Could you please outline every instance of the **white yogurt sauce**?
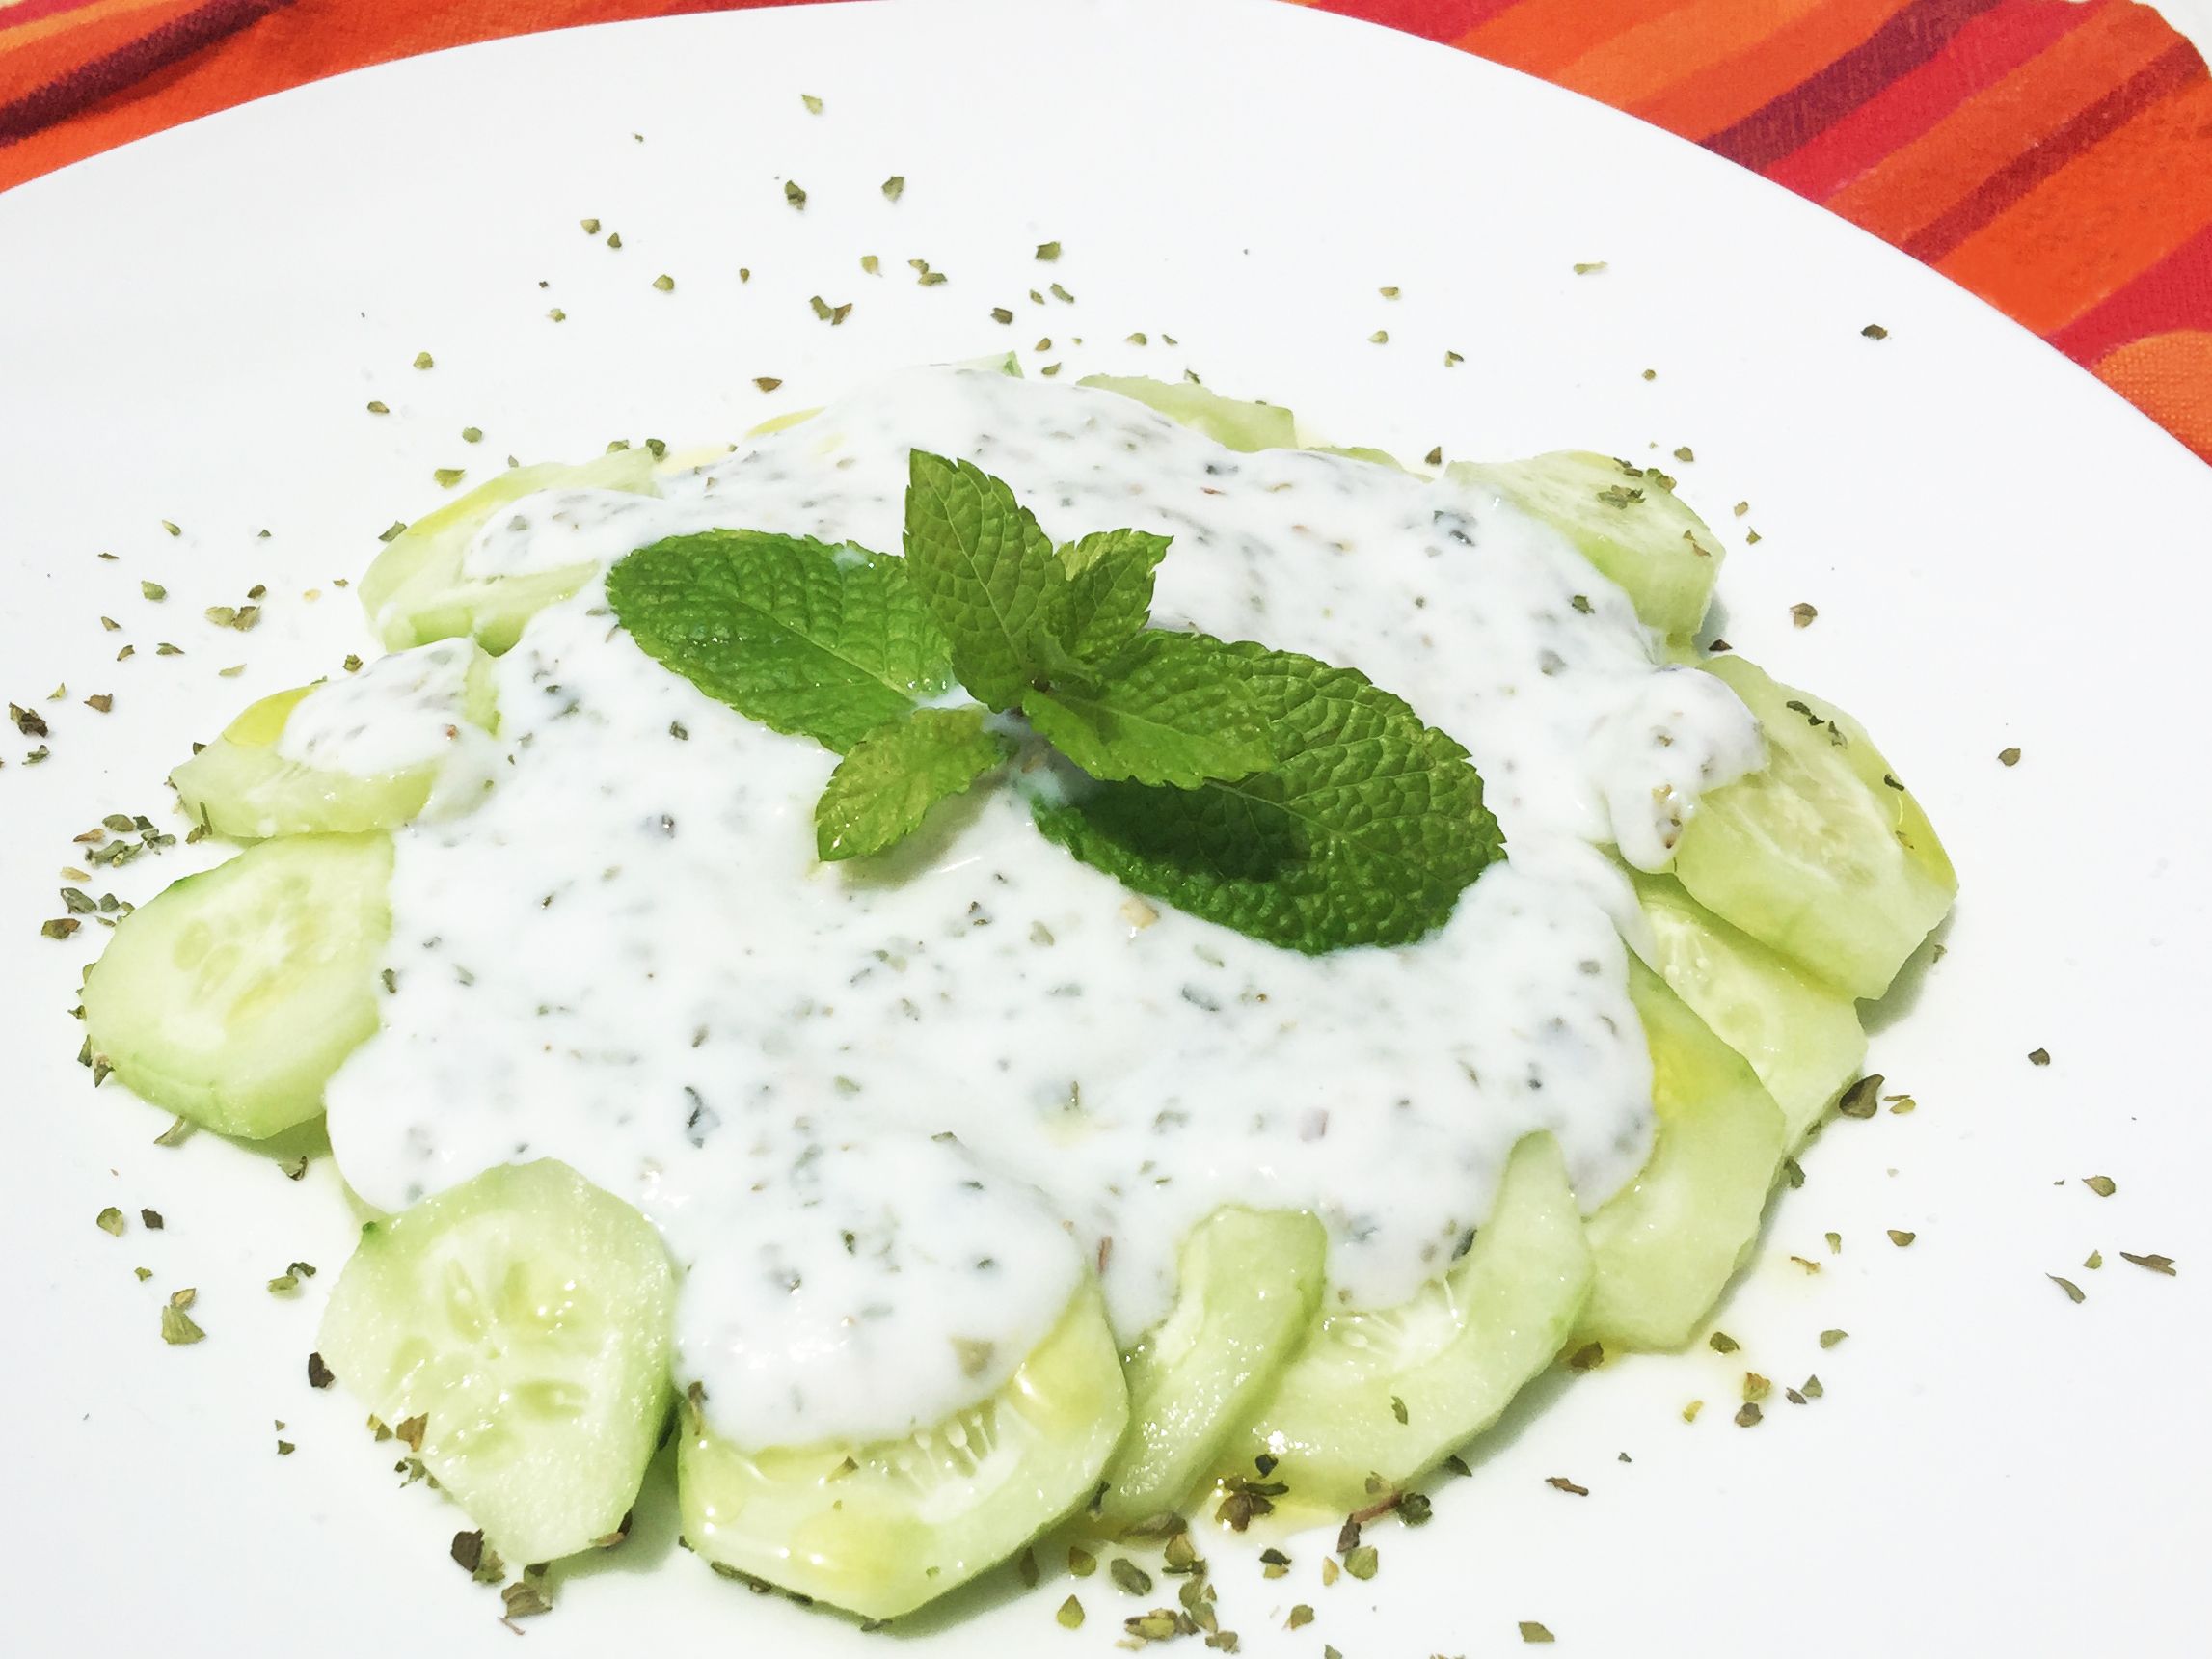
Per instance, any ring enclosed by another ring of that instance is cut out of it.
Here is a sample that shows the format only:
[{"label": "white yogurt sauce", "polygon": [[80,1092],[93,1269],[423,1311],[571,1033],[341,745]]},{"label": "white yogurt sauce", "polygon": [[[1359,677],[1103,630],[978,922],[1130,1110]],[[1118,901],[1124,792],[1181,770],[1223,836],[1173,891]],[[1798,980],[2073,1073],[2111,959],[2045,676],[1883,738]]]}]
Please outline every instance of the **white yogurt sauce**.
[{"label": "white yogurt sauce", "polygon": [[435,818],[466,810],[477,802],[505,759],[501,746],[467,717],[470,667],[481,654],[470,639],[447,639],[388,655],[365,666],[358,674],[320,683],[290,710],[275,746],[281,758],[307,768],[371,778],[434,765],[439,771],[424,814]]},{"label": "white yogurt sauce", "polygon": [[1760,762],[1757,723],[1712,677],[1654,666],[1628,601],[1550,530],[1461,486],[1304,451],[1236,454],[1115,394],[965,370],[901,374],[715,465],[664,479],[666,500],[609,495],[595,525],[580,492],[526,499],[480,535],[470,569],[531,569],[512,520],[569,515],[553,564],[719,525],[898,548],[909,448],[966,457],[1006,479],[1056,538],[1124,525],[1173,534],[1154,616],[1356,666],[1470,748],[1510,850],[1419,945],[1305,958],[1141,900],[1041,839],[1017,791],[996,790],[948,808],[882,871],[816,863],[810,811],[836,757],[742,719],[644,656],[607,612],[601,582],[538,615],[497,667],[506,767],[479,811],[399,834],[384,1025],[330,1086],[330,1131],[347,1177],[372,1202],[394,1209],[502,1161],[553,1155],[642,1206],[687,1271],[677,1330],[683,1380],[700,1379],[716,1430],[751,1447],[906,1433],[991,1392],[1048,1329],[1083,1272],[1096,1270],[1124,1342],[1166,1315],[1184,1233],[1222,1202],[1309,1208],[1329,1226],[1332,1294],[1342,1305],[1389,1305],[1445,1268],[1487,1207],[1511,1144],[1540,1127],[1558,1136],[1584,1206],[1596,1207],[1638,1168],[1651,1143],[1650,1068],[1615,919],[1630,900],[1597,843],[1656,868],[1696,796]]}]

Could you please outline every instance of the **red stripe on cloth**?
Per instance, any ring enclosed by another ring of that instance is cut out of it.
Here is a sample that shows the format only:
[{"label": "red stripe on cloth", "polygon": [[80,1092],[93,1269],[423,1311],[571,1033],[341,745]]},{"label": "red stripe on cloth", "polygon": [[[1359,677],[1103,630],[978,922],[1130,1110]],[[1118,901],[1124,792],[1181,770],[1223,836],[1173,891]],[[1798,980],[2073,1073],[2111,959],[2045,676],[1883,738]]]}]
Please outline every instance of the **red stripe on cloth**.
[{"label": "red stripe on cloth", "polygon": [[2133,117],[2105,140],[2082,152],[1933,266],[2037,335],[2053,335],[2189,241],[2212,220],[2212,81],[2199,75]]},{"label": "red stripe on cloth", "polygon": [[1704,142],[1707,149],[1755,170],[1765,170],[1940,52],[1968,21],[1998,4],[2000,0],[1918,0],[1889,20],[1871,37],[1786,93]]},{"label": "red stripe on cloth", "polygon": [[[1777,6],[1771,28],[1762,19],[1763,33],[1744,38],[1740,31],[1730,31],[1741,42],[1717,55],[1704,54],[1686,60],[1691,72],[1624,99],[1619,107],[1700,144],[1771,102],[1871,37],[1909,4],[1911,0],[1819,0],[1803,12],[1789,16]],[[1761,0],[1761,6],[1774,6],[1774,0]]]},{"label": "red stripe on cloth", "polygon": [[2049,337],[2050,343],[2079,363],[2092,364],[2125,341],[2203,323],[2212,312],[2212,224],[2072,322]]},{"label": "red stripe on cloth", "polygon": [[1770,179],[1813,200],[1824,201],[1896,150],[1922,135],[1978,93],[2003,79],[2088,19],[2089,10],[2069,4],[2022,5],[2009,2],[1968,23],[1929,62],[1910,71],[1793,151],[1763,169]]},{"label": "red stripe on cloth", "polygon": [[294,0],[212,0],[161,25],[126,44],[5,104],[0,104],[0,145],[8,144],[76,114],[292,4]]},{"label": "red stripe on cloth", "polygon": [[2086,152],[2135,116],[2168,95],[2201,80],[2202,64],[2188,41],[2179,40],[2133,76],[1992,175],[1961,201],[1901,243],[1902,250],[1926,262],[1935,263],[2067,163]]},{"label": "red stripe on cloth", "polygon": [[1442,42],[1448,42],[1492,16],[1518,4],[1520,0],[1311,0],[1315,10],[1357,18]]}]

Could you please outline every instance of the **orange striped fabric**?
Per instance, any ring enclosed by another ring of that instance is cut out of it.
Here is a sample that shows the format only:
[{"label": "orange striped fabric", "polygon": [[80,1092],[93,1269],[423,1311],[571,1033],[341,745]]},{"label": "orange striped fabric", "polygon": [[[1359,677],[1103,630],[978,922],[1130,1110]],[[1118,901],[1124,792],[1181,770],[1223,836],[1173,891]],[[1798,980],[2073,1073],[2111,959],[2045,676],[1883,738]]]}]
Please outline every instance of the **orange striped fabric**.
[{"label": "orange striped fabric", "polygon": [[[2212,84],[2200,56],[2148,7],[2125,0],[1294,0],[1429,37],[1599,97],[1756,170],[1904,249],[2041,334],[2212,462]],[[166,126],[326,74],[466,41],[592,21],[783,2],[779,0],[0,0],[0,189]]]}]

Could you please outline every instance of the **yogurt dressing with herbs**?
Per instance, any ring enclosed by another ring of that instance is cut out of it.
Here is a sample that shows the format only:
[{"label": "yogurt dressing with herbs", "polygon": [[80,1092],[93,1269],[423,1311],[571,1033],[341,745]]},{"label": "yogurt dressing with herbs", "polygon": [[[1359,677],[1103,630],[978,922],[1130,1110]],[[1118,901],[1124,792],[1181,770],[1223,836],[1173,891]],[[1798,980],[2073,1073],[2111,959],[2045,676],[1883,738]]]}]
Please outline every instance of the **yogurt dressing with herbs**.
[{"label": "yogurt dressing with herbs", "polygon": [[967,458],[1006,480],[1058,540],[1121,525],[1172,534],[1153,616],[1358,666],[1471,750],[1509,849],[1419,945],[1302,957],[1136,897],[1039,836],[1018,787],[964,797],[874,868],[816,862],[811,809],[837,757],[745,720],[643,655],[608,612],[602,581],[538,615],[496,667],[504,764],[477,811],[398,834],[384,1025],[330,1085],[330,1131],[348,1178],[371,1202],[395,1209],[500,1162],[553,1155],[644,1209],[686,1271],[678,1318],[680,1381],[701,1380],[715,1428],[746,1447],[905,1434],[998,1388],[1093,1271],[1124,1343],[1166,1315],[1186,1230],[1221,1203],[1309,1208],[1328,1224],[1330,1294],[1341,1306],[1389,1305],[1445,1268],[1484,1214],[1512,1143],[1537,1128],[1555,1134],[1588,1209],[1632,1176],[1651,1145],[1650,1067],[1617,929],[1633,907],[1598,842],[1657,868],[1696,796],[1760,762],[1757,723],[1710,675],[1655,666],[1627,600],[1551,531],[1460,485],[1300,450],[1239,454],[1107,392],[944,368],[897,375],[715,464],[663,477],[663,499],[566,490],[497,513],[467,555],[470,576],[608,559],[664,534],[727,525],[898,550],[909,448]]},{"label": "yogurt dressing with herbs", "polygon": [[364,778],[433,767],[437,772],[424,815],[438,817],[468,810],[493,783],[505,759],[500,746],[468,716],[471,669],[481,654],[470,639],[446,639],[379,658],[354,674],[318,684],[290,710],[275,745],[279,756],[301,766]]}]

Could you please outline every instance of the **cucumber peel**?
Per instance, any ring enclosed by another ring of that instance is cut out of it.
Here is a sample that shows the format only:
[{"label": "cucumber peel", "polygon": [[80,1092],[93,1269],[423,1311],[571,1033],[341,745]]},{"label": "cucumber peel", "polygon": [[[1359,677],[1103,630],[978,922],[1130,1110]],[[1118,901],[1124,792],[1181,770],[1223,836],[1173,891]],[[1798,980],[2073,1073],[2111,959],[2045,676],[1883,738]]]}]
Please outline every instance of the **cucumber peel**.
[{"label": "cucumber peel", "polygon": [[1629,965],[1631,996],[1645,1028],[1653,1065],[1658,1141],[1639,1175],[1590,1216],[1585,1226],[1596,1264],[1596,1278],[1575,1340],[1637,1350],[1675,1348],[1688,1340],[1756,1243],[1764,1208],[1782,1156],[1785,1130],[1782,1115],[1745,1060],[1722,1042],[1657,974],[1632,956]]},{"label": "cucumber peel", "polygon": [[1592,1283],[1592,1255],[1559,1148],[1550,1134],[1524,1136],[1508,1160],[1490,1217],[1456,1265],[1407,1302],[1386,1310],[1332,1314],[1321,1319],[1247,1430],[1235,1438],[1236,1473],[1248,1480],[1257,1458],[1270,1457],[1269,1479],[1286,1483],[1292,1502],[1353,1509],[1374,1501],[1370,1479],[1403,1488],[1493,1424],[1526,1381],[1548,1366],[1573,1329]]},{"label": "cucumber peel", "polygon": [[[420,815],[431,801],[441,776],[443,757],[367,776],[305,765],[281,755],[277,746],[296,707],[319,689],[319,682],[277,693],[249,706],[213,740],[170,775],[185,813],[213,833],[241,841],[310,832],[354,832],[393,829]],[[462,699],[453,712],[459,718],[488,732],[497,726],[496,693],[489,657],[472,645]]]},{"label": "cucumber peel", "polygon": [[1233,1206],[1218,1210],[1193,1230],[1180,1254],[1177,1299],[1170,1317],[1133,1346],[1122,1360],[1131,1403],[1129,1428],[1103,1476],[1106,1489],[1091,1512],[1107,1529],[1121,1529],[1177,1509],[1197,1483],[1214,1469],[1224,1442],[1249,1416],[1281,1373],[1314,1318],[1323,1291],[1327,1235],[1318,1218],[1301,1211],[1256,1211]]},{"label": "cucumber peel", "polygon": [[1763,724],[1768,749],[1765,768],[1703,796],[1676,844],[1675,875],[1702,905],[1830,985],[1854,997],[1877,998],[1950,907],[1958,887],[1956,873],[1927,816],[1860,725],[1835,705],[1772,679],[1751,663],[1732,655],[1708,661],[1704,669],[1728,684]]},{"label": "cucumber peel", "polygon": [[1095,1285],[1085,1283],[1052,1331],[994,1396],[906,1438],[863,1444],[836,1441],[750,1452],[714,1433],[706,1421],[713,1401],[687,1407],[679,1438],[678,1470],[685,1540],[698,1555],[733,1572],[879,1620],[911,1611],[1007,1559],[1090,1497],[1128,1421],[1128,1403],[1118,1354]]},{"label": "cucumber peel", "polygon": [[640,449],[617,450],[581,465],[542,464],[509,470],[410,526],[385,548],[363,577],[358,590],[371,626],[388,650],[399,650],[447,638],[470,637],[495,656],[512,647],[530,616],[577,591],[591,578],[595,565],[584,564],[519,575],[470,577],[462,562],[472,539],[499,509],[529,494],[558,488],[598,488],[648,495],[658,493],[653,452]]},{"label": "cucumber peel", "polygon": [[1169,383],[1148,378],[1095,375],[1081,379],[1081,386],[1112,392],[1140,402],[1232,449],[1247,452],[1297,447],[1294,416],[1289,410],[1275,405],[1226,398],[1196,383]]},{"label": "cucumber peel", "polygon": [[1689,639],[1702,624],[1724,557],[1721,541],[1677,495],[1663,473],[1592,451],[1556,451],[1518,461],[1453,463],[1444,476],[1486,491],[1557,530],[1604,575],[1627,593],[1640,620],[1661,638]]},{"label": "cucumber peel", "polygon": [[1799,1145],[1838,1096],[1863,1073],[1867,1047],[1855,1002],[1699,905],[1673,876],[1627,870],[1653,938],[1649,965],[1715,1034],[1747,1061],[1783,1114],[1788,1148]]}]

